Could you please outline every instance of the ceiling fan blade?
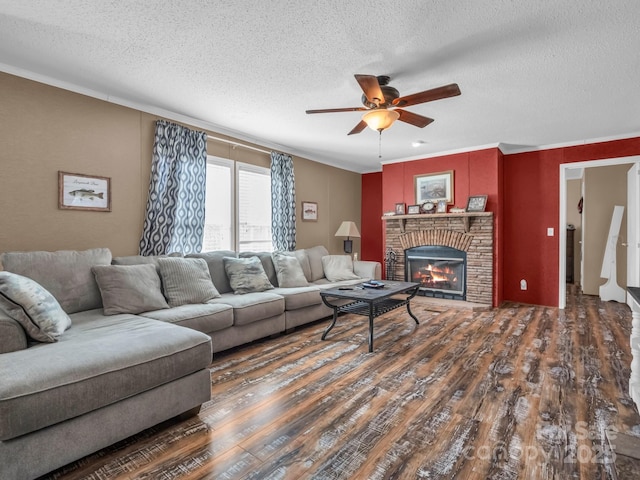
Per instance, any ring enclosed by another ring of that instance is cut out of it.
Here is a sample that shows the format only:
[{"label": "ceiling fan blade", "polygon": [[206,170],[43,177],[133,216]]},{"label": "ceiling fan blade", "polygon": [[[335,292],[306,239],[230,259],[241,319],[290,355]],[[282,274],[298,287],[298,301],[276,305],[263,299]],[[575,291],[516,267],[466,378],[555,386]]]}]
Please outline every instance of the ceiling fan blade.
[{"label": "ceiling fan blade", "polygon": [[400,107],[404,107],[446,98],[460,95],[461,91],[456,83],[440,87],[402,97],[393,100],[393,105]]},{"label": "ceiling fan blade", "polygon": [[400,109],[394,110],[399,113],[399,120],[410,124],[420,128],[423,128],[428,125],[434,121],[434,119],[416,114],[411,112]]},{"label": "ceiling fan blade", "polygon": [[368,101],[377,105],[385,102],[384,96],[380,87],[378,80],[376,76],[370,75],[355,74],[354,76],[362,89]]},{"label": "ceiling fan blade", "polygon": [[349,135],[361,133],[367,126],[366,122],[364,122],[364,120],[360,121],[348,134]]},{"label": "ceiling fan blade", "polygon": [[307,110],[306,111],[307,114],[328,113],[342,112],[359,111],[365,111],[369,109],[362,107],[348,107],[346,108],[325,109]]}]

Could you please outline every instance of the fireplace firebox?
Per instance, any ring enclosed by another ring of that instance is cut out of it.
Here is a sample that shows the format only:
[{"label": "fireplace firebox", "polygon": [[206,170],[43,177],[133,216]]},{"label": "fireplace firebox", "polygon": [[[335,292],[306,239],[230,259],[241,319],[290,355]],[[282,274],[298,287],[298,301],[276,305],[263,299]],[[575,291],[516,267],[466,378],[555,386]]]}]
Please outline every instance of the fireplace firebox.
[{"label": "fireplace firebox", "polygon": [[425,296],[459,300],[466,300],[466,252],[446,246],[419,246],[405,250],[405,281],[420,283],[420,293]]}]

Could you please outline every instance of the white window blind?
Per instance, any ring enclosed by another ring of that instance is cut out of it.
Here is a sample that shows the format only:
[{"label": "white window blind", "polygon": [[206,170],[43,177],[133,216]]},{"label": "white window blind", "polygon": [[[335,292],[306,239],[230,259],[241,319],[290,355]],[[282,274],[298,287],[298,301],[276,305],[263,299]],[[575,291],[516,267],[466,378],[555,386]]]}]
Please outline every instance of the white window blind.
[{"label": "white window blind", "polygon": [[209,156],[207,170],[206,215],[203,251],[226,249],[240,251],[272,251],[271,228],[271,209],[270,170],[264,168],[238,162],[234,166],[234,162]]},{"label": "white window blind", "polygon": [[242,164],[238,164],[238,217],[239,221],[238,236],[238,251],[272,251],[271,226],[271,196],[270,173],[268,169]]},{"label": "white window blind", "polygon": [[234,250],[234,184],[233,179],[234,175],[233,162],[220,159],[213,160],[209,158],[207,165],[206,196],[205,225],[204,232],[203,251],[220,250]]}]

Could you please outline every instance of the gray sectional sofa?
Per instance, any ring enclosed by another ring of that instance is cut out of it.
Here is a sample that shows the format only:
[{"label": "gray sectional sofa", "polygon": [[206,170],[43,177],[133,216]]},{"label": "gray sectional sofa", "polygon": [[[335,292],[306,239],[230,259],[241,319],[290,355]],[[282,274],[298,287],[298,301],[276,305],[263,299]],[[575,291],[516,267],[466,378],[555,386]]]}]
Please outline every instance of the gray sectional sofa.
[{"label": "gray sectional sofa", "polygon": [[[328,316],[333,312],[321,302],[320,290],[336,285],[360,283],[365,279],[380,278],[379,262],[353,262],[351,274],[344,275],[344,256],[332,256],[321,246],[273,257],[268,253],[211,252],[186,256],[184,262],[137,256],[112,258],[109,249],[51,252],[11,252],[0,255],[0,454],[0,478],[28,479],[37,477],[170,418],[197,413],[201,404],[210,400],[210,366],[212,354]],[[71,326],[64,325],[57,331],[39,316],[43,302],[37,301],[27,309],[7,285],[16,278],[36,281],[55,302],[61,316],[69,318]],[[254,269],[259,262],[262,286],[255,291],[242,270],[251,261]],[[292,260],[293,256],[297,274],[293,281],[285,275]],[[233,271],[235,265],[240,264],[240,275]],[[343,263],[336,271],[334,261]],[[207,301],[190,302],[197,297]]]},{"label": "gray sectional sofa", "polygon": [[[271,254],[267,253],[220,251],[188,255],[191,258],[203,258],[207,263],[212,280],[221,296],[211,301],[209,308],[226,308],[213,314],[214,318],[224,316],[225,321],[207,323],[207,328],[196,328],[212,337],[213,351],[218,352],[264,337],[290,330],[296,327],[331,315],[333,311],[321,301],[320,291],[334,286],[360,283],[367,279],[381,279],[381,266],[379,262],[363,261],[353,261],[353,279],[342,276],[327,278],[323,262],[324,257],[331,257],[324,245],[297,251],[296,255],[304,273],[307,285],[281,288]],[[267,277],[274,288],[266,291],[236,295],[231,287],[222,259],[231,257],[246,258],[256,256],[260,259]],[[175,319],[173,310],[143,314],[149,317],[193,327],[187,320]]]}]

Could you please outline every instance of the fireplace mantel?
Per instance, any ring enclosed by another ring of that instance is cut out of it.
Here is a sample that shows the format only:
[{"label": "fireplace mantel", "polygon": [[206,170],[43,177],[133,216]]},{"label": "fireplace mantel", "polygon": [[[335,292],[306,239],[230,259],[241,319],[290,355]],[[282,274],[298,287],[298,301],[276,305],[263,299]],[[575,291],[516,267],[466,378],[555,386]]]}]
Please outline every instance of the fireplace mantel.
[{"label": "fireplace mantel", "polygon": [[382,216],[382,221],[398,220],[401,232],[404,233],[406,229],[406,224],[407,220],[413,220],[423,218],[461,218],[463,223],[465,233],[469,233],[469,219],[472,217],[493,216],[493,212],[461,212],[459,213],[441,213],[419,214],[397,215],[386,215]]}]

